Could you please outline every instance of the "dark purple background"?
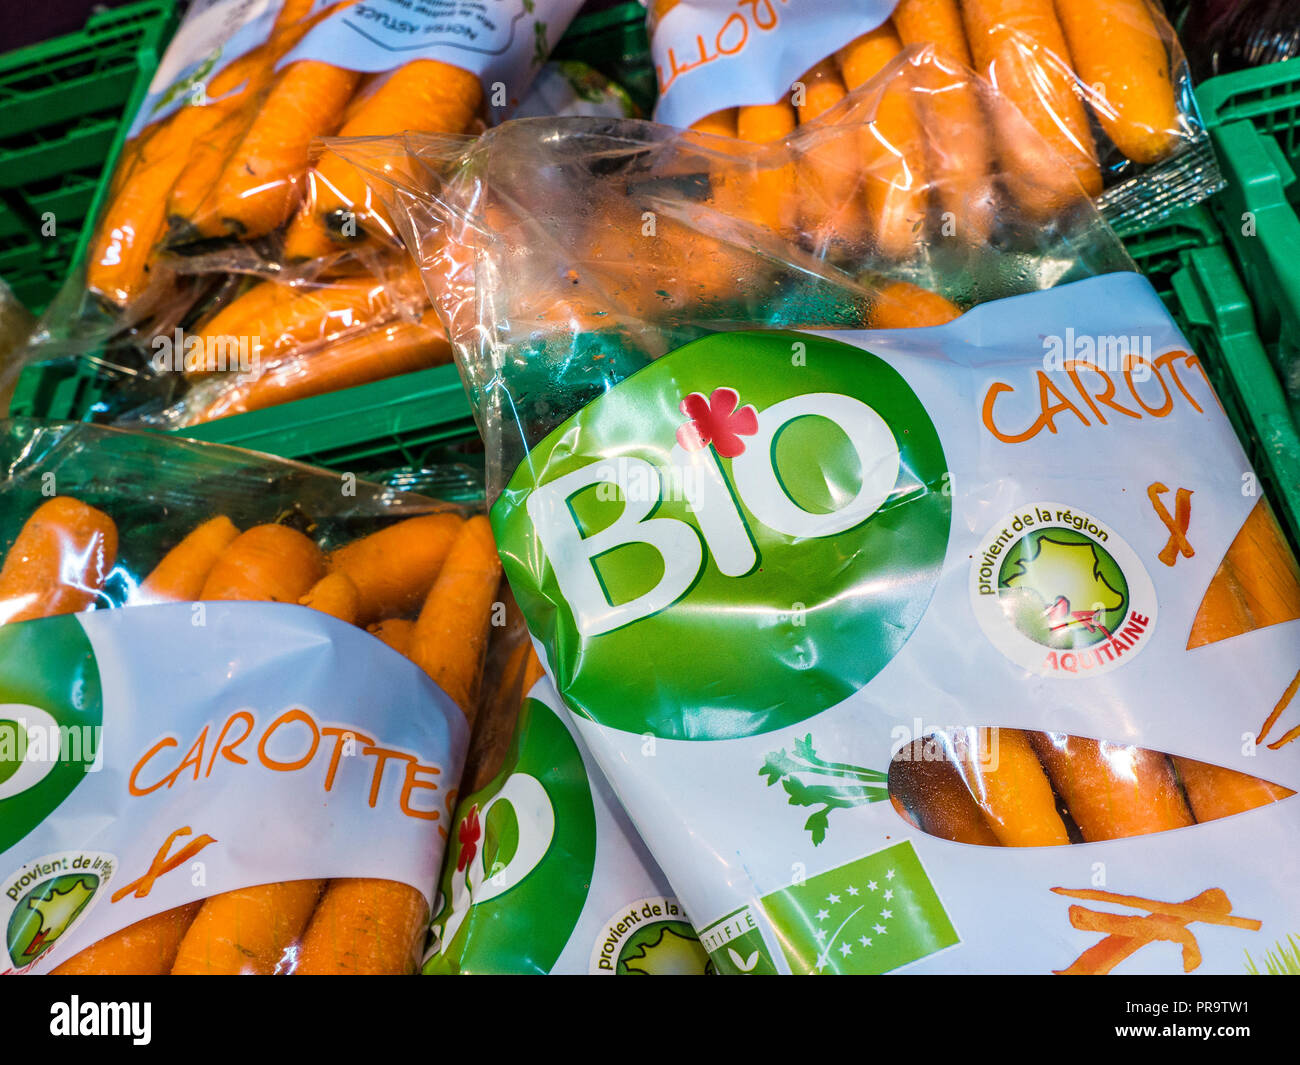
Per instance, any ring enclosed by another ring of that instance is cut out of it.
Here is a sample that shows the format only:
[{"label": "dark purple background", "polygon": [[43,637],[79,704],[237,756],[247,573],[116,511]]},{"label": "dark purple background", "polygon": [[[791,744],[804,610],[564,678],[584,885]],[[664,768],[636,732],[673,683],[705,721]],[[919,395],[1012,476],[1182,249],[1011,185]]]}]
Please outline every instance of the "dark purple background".
[{"label": "dark purple background", "polygon": [[[0,43],[0,53],[81,29],[94,7],[120,7],[131,0],[4,0],[8,33]],[[593,11],[612,6],[620,0],[588,0],[582,11]],[[178,6],[183,6],[184,0]]]}]

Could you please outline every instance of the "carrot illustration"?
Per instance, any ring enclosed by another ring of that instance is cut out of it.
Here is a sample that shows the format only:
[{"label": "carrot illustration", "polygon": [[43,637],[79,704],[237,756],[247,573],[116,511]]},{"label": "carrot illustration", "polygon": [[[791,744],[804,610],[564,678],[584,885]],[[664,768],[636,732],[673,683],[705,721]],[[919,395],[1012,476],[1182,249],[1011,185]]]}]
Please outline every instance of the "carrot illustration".
[{"label": "carrot illustration", "polygon": [[958,767],[973,798],[984,813],[994,834],[1004,846],[1042,846],[1069,843],[1068,833],[1058,812],[1051,786],[1026,734],[1019,729],[993,729],[981,728],[948,735],[953,747],[953,760]]},{"label": "carrot illustration", "polygon": [[403,655],[407,654],[415,625],[414,621],[400,618],[388,618],[368,626],[367,630],[378,639],[394,650]]},{"label": "carrot illustration", "polygon": [[283,525],[265,524],[252,527],[234,539],[218,558],[203,585],[199,598],[205,600],[244,600],[298,603],[324,574],[324,560],[317,545],[301,532]]},{"label": "carrot illustration", "polygon": [[1198,822],[1205,822],[1247,811],[1294,795],[1292,790],[1231,769],[1185,758],[1174,757],[1173,761],[1193,814]]},{"label": "carrot illustration", "polygon": [[199,525],[166,554],[140,585],[138,592],[138,601],[146,602],[190,601],[199,598],[208,576],[223,552],[239,536],[239,530],[227,516],[219,515]]},{"label": "carrot illustration", "polygon": [[1000,845],[999,838],[990,827],[956,765],[943,757],[941,746],[918,739],[891,761],[889,773],[889,790],[909,811],[914,811],[918,827],[928,834],[955,842],[989,846]]},{"label": "carrot illustration", "polygon": [[940,206],[953,217],[957,237],[971,244],[984,243],[994,224],[997,205],[992,173],[992,143],[987,121],[977,90],[963,73],[974,65],[957,0],[901,0],[891,18],[903,46],[931,45],[940,62],[934,66],[917,68],[921,112],[929,135],[926,140],[929,167]]},{"label": "carrot illustration", "polygon": [[1127,745],[1107,743],[1093,739],[1038,732],[1030,734],[1032,744],[1085,840],[1091,842],[1148,834],[1194,824],[1167,757],[1161,753]]},{"label": "carrot illustration", "polygon": [[464,521],[457,513],[447,512],[413,517],[390,525],[333,551],[327,561],[329,572],[346,575],[356,587],[360,597],[358,624],[367,624],[380,618],[401,616],[416,609],[432,589]]},{"label": "carrot illustration", "polygon": [[[928,207],[929,188],[925,155],[925,141],[906,76],[899,82],[881,86],[874,118],[859,139],[863,154],[863,180],[869,223],[874,227],[879,253],[890,259],[904,258],[915,252],[918,230],[924,221]],[[836,54],[845,85],[852,90],[874,77],[900,53],[902,46],[891,25],[885,24],[853,40]]]},{"label": "carrot illustration", "polygon": [[304,60],[291,64],[280,75],[219,177],[214,194],[214,211],[227,230],[247,239],[263,235],[287,221],[302,191],[301,179],[309,164],[312,139],[335,132],[347,101],[360,81],[359,73],[314,60]]},{"label": "carrot illustration", "polygon": [[146,918],[99,940],[52,970],[52,975],[165,975],[171,971],[182,940],[198,912],[201,903],[193,902]]},{"label": "carrot illustration", "polygon": [[302,934],[319,900],[324,880],[299,880],[251,887],[222,893],[206,899],[182,939],[172,971],[172,975],[271,975],[284,965],[284,953]]},{"label": "carrot illustration", "polygon": [[1152,164],[1169,154],[1178,142],[1180,124],[1168,53],[1146,0],[1094,0],[1088,4],[1064,0],[1055,4],[1076,73],[1084,84],[1104,93],[1100,98],[1089,97],[1103,129],[1124,155],[1138,163]]},{"label": "carrot illustration", "polygon": [[[1072,173],[1089,197],[1100,194],[1102,183],[1095,147],[1084,106],[1076,94],[1064,35],[1050,0],[962,0],[962,12],[976,71],[985,75],[1016,108],[999,107],[994,122],[1004,170],[1028,208],[1044,213],[1054,213],[1078,195],[1065,173]],[[1021,114],[1038,137],[1027,136]],[[1043,151],[1044,141],[1061,159]]]},{"label": "carrot illustration", "polygon": [[333,572],[318,580],[300,601],[301,605],[323,612],[350,624],[355,624],[360,611],[360,594],[351,580],[345,573]]},{"label": "carrot illustration", "polygon": [[71,497],[57,495],[39,506],[26,521],[8,552],[0,572],[0,624],[84,611],[95,602],[116,560],[118,537],[115,524],[106,514]]},{"label": "carrot illustration", "polygon": [[346,878],[331,881],[304,934],[295,971],[299,975],[345,974],[358,975],[393,975],[413,972],[417,967],[429,909],[422,894],[408,885],[387,880]]},{"label": "carrot illustration", "polygon": [[961,310],[941,295],[907,281],[882,282],[875,292],[875,299],[869,314],[869,327],[880,329],[913,328],[941,325],[960,316]]},{"label": "carrot illustration", "polygon": [[418,323],[400,320],[334,343],[323,349],[299,356],[291,354],[249,379],[242,378],[223,388],[215,399],[196,413],[194,422],[202,422],[263,408],[444,364],[451,360],[451,350],[446,335],[434,312],[429,310]]},{"label": "carrot illustration", "polygon": [[500,583],[501,567],[487,518],[480,515],[468,519],[459,531],[419,614],[408,654],[469,717],[473,715],[492,611]]}]

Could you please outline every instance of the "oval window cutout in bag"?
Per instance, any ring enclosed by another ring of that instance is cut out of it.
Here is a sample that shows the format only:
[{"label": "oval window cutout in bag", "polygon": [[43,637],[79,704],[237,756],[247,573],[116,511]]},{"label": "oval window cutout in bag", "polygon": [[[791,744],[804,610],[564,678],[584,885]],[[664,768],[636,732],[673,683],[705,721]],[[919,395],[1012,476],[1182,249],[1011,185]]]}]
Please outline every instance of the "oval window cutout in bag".
[{"label": "oval window cutout in bag", "polygon": [[1137,836],[1181,828],[1251,810],[1295,794],[1289,789],[1235,770],[1130,745],[1055,733],[991,727],[939,730],[900,749],[891,763],[888,784],[891,801],[904,819],[926,833],[957,842],[988,846],[1051,846]]}]

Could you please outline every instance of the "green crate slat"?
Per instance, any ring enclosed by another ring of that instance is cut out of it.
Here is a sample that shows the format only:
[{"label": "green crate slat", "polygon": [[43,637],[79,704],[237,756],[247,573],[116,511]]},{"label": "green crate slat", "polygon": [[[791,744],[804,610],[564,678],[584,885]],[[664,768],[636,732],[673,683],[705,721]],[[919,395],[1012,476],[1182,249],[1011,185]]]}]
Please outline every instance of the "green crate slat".
[{"label": "green crate slat", "polygon": [[1210,79],[1196,88],[1196,95],[1207,125],[1212,127],[1242,120],[1248,121],[1261,132],[1274,136],[1293,163],[1300,161],[1300,58],[1235,72]]},{"label": "green crate slat", "polygon": [[1208,247],[1186,253],[1185,267],[1173,276],[1173,290],[1179,309],[1194,335],[1213,338],[1213,351],[1195,344],[1230,416],[1293,544],[1300,544],[1300,435],[1297,431],[1296,408],[1285,396],[1255,326],[1251,302],[1224,248]]},{"label": "green crate slat", "polygon": [[646,116],[651,113],[657,94],[657,87],[653,65],[649,57],[649,44],[645,9],[637,2],[625,2],[600,11],[578,16],[558,44],[551,58],[558,61],[574,60],[586,63],[623,87]]},{"label": "green crate slat", "polygon": [[[47,303],[90,238],[90,228],[83,223],[96,212],[129,122],[145,93],[175,19],[176,0],[141,0],[128,6],[94,12],[83,30],[0,56],[0,203],[4,208],[0,229],[0,273],[29,308],[38,312]],[[56,238],[46,238],[41,231],[43,211],[53,211],[59,230]]]}]

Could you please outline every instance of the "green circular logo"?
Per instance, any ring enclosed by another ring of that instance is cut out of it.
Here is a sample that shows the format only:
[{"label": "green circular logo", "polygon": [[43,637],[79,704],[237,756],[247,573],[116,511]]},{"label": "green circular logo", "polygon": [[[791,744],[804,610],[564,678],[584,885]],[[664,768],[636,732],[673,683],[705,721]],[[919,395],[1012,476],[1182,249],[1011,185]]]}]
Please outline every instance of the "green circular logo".
[{"label": "green circular logo", "polygon": [[1112,555],[1092,537],[1075,529],[1057,527],[1037,530],[1025,536],[1006,554],[998,574],[998,592],[1006,617],[1025,636],[1043,646],[1061,650],[1085,648],[1102,641],[1119,628],[1129,609],[1129,588],[1124,573]]},{"label": "green circular logo", "polygon": [[41,881],[18,899],[7,923],[7,950],[15,967],[29,966],[36,961],[68,932],[88,907],[100,884],[100,877],[90,872],[76,872],[57,876]]},{"label": "green circular logo", "polygon": [[1148,642],[1158,614],[1154,588],[1142,561],[1116,530],[1096,516],[1069,504],[1043,501],[1027,503],[1004,516],[987,531],[972,560],[970,591],[972,608],[981,630],[1002,653],[1025,669],[1041,675],[1077,679],[1104,673],[1131,660]]},{"label": "green circular logo", "polygon": [[628,938],[619,954],[615,970],[617,975],[705,975],[711,973],[711,962],[690,925],[679,921],[665,921],[641,927]]},{"label": "green circular logo", "polygon": [[952,518],[946,461],[932,420],[906,381],[882,359],[840,341],[794,333],[736,333],[705,337],[659,360],[594,401],[533,449],[493,508],[493,523],[508,575],[535,635],[546,644],[560,690],[573,710],[611,728],[684,740],[729,739],[785,728],[837,704],[868,683],[899,652],[927,608],[942,568]]}]

